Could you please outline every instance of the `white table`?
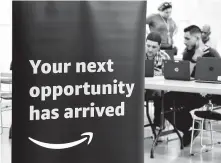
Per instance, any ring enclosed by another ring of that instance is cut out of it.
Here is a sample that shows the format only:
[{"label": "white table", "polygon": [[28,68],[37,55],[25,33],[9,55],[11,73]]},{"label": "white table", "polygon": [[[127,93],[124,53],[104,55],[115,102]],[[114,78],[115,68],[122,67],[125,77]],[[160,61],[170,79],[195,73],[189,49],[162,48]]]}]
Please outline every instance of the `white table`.
[{"label": "white table", "polygon": [[[164,122],[164,92],[167,91],[181,92],[198,93],[210,94],[221,95],[221,84],[205,83],[200,83],[193,81],[195,80],[189,81],[167,80],[162,76],[158,76],[154,77],[148,78],[146,76],[145,81],[145,89],[157,90],[161,90],[162,92],[162,98],[161,117],[161,122]],[[162,132],[163,128],[163,123],[161,123],[161,128],[154,142],[153,143],[151,151],[151,158],[155,157],[154,156],[154,149],[158,140],[160,136],[176,132],[182,143],[182,138],[181,138],[179,133],[175,127],[173,131],[163,132],[165,133]],[[181,149],[183,149],[183,145],[181,142]]]},{"label": "white table", "polygon": [[163,76],[155,76],[157,77],[149,78],[145,78],[145,89],[159,90],[170,91],[181,92],[200,93],[212,94],[221,95],[221,84],[205,83],[200,83],[193,81],[187,81],[169,80],[165,80]]}]

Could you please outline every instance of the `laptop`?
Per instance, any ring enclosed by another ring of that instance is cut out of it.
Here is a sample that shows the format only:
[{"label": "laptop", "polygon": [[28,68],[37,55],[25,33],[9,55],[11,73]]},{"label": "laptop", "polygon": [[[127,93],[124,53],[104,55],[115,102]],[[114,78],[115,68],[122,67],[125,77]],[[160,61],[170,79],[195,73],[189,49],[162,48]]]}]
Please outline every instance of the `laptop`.
[{"label": "laptop", "polygon": [[197,82],[206,83],[220,83],[221,85],[221,60],[220,58],[208,57],[201,57],[203,58],[199,58],[196,65],[195,77],[195,81]]},{"label": "laptop", "polygon": [[145,77],[154,77],[154,60],[145,60]]},{"label": "laptop", "polygon": [[189,81],[191,80],[190,69],[190,62],[188,61],[183,61],[169,60],[165,60],[164,63],[164,78],[170,80],[178,80]]}]

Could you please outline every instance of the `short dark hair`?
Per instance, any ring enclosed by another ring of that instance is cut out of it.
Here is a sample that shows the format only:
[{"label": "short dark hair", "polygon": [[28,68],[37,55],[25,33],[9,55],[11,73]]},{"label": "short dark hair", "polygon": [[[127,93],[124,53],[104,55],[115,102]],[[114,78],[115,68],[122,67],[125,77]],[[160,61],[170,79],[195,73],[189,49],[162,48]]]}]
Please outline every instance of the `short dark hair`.
[{"label": "short dark hair", "polygon": [[146,41],[149,40],[156,42],[160,45],[162,40],[161,37],[160,33],[156,32],[152,32],[150,33],[149,33],[146,39]]},{"label": "short dark hair", "polygon": [[185,34],[186,32],[190,32],[190,34],[202,34],[202,33],[201,29],[197,26],[196,25],[192,25],[187,27],[184,29]]}]

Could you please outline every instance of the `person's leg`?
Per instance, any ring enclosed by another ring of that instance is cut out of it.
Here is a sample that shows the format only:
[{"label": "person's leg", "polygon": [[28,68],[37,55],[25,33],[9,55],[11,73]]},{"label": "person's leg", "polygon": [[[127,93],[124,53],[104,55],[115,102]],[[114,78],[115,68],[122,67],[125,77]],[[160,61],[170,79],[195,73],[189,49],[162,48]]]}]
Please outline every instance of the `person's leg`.
[{"label": "person's leg", "polygon": [[145,100],[146,98],[148,102],[149,99],[153,100],[154,110],[154,118],[153,122],[155,126],[160,127],[161,123],[161,106],[162,102],[161,91],[157,90],[147,90],[145,96]]},{"label": "person's leg", "polygon": [[146,115],[149,122],[149,124],[152,130],[153,136],[154,134],[154,138],[156,138],[156,130],[155,132],[156,128],[156,125],[152,121],[148,112],[149,112],[149,105],[148,107],[149,103],[149,100],[152,99],[153,95],[152,97],[153,93],[153,91],[151,90],[145,90],[145,94],[146,108]]},{"label": "person's leg", "polygon": [[152,98],[153,91],[151,90],[145,90],[145,101],[147,101]]},{"label": "person's leg", "polygon": [[[186,102],[182,105],[184,105],[184,109],[187,110],[189,115],[188,116],[188,122],[187,120],[184,122],[187,122],[189,126],[189,127],[186,128],[191,128],[193,120],[191,115],[190,112],[191,110],[198,109],[202,107],[206,104],[208,103],[208,99],[204,97],[199,94],[195,94],[191,93],[192,94],[187,94],[185,95],[185,99],[188,99],[183,101]],[[184,131],[183,142],[184,142],[184,146],[186,146],[190,145],[191,141],[191,132],[193,132],[188,130],[189,131]],[[195,122],[194,127],[196,129],[197,129],[201,127],[199,124],[200,123]],[[194,140],[196,136],[197,137],[200,131],[196,131],[196,130],[194,132],[193,138]],[[184,116],[187,117],[187,115]],[[190,123],[191,121],[191,125]]]},{"label": "person's leg", "polygon": [[161,103],[162,105],[161,91],[154,91],[153,94],[154,109],[154,124],[159,127],[160,127],[161,122],[160,117],[161,119]]},{"label": "person's leg", "polygon": [[183,103],[185,100],[181,100],[185,97],[185,93],[179,92],[169,92],[165,94],[164,99],[164,109],[165,111],[169,111],[174,108],[175,109],[179,109],[179,111],[176,111],[175,118],[175,122],[174,121],[173,112],[167,113],[166,112],[165,117],[170,123],[175,124],[176,128],[184,133],[184,132],[188,131],[190,127],[192,124],[192,119],[191,115],[188,110],[183,107],[185,107]]},{"label": "person's leg", "polygon": [[145,99],[147,107],[150,99],[151,101],[153,97],[153,95],[152,97],[153,93],[153,90],[145,90]]},{"label": "person's leg", "polygon": [[199,94],[193,93],[184,93],[183,96],[182,100],[179,101],[180,105],[184,106],[186,110],[187,109],[189,111],[203,107],[203,106],[209,102],[209,100],[208,99],[204,97]]},{"label": "person's leg", "polygon": [[[201,95],[188,93],[178,92],[170,92],[165,95],[165,110],[169,110],[174,107],[177,109],[181,109],[180,110],[176,112],[175,120],[175,124],[176,128],[182,132],[183,132],[183,140],[184,146],[188,146],[190,144],[191,140],[191,131],[189,131],[189,130],[192,125],[193,120],[191,115],[190,112],[191,110],[202,107],[207,101]],[[171,113],[165,115],[166,119],[171,123],[174,123],[173,114]],[[199,128],[200,127],[196,122],[195,127],[195,128]],[[195,138],[197,136],[199,132],[195,132],[194,135]]]},{"label": "person's leg", "polygon": [[161,97],[157,96],[158,97],[154,97],[153,102],[154,100],[154,124],[159,127],[160,127],[161,122],[160,117],[161,119]]},{"label": "person's leg", "polygon": [[212,97],[212,103],[217,105],[221,106],[221,95],[212,95],[211,99]]}]

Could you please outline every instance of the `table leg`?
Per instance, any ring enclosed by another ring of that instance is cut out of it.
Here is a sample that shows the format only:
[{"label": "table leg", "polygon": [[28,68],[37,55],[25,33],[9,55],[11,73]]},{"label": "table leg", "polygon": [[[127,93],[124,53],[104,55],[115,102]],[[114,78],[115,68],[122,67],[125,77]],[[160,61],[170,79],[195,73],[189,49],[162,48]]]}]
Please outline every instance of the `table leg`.
[{"label": "table leg", "polygon": [[[174,117],[173,122],[173,124],[172,125],[174,129],[174,130],[178,136],[178,137],[180,140],[180,144],[181,144],[180,148],[183,149],[184,148],[183,143],[183,139],[180,134],[177,128],[176,127],[176,113],[174,110],[173,115],[173,119]],[[173,108],[176,110],[176,107],[175,102],[174,100]]]},{"label": "table leg", "polygon": [[180,145],[181,143],[180,149],[183,149],[184,148],[183,143],[183,139],[180,134],[178,130],[175,126],[176,125],[172,124],[174,129],[174,130],[178,136],[180,140]]},{"label": "table leg", "polygon": [[[168,131],[168,133],[164,133],[162,132],[164,129],[165,120],[164,113],[164,93],[165,93],[162,89],[161,94],[162,98],[161,109],[161,117],[160,119],[161,123],[159,132],[156,137],[156,138],[153,143],[152,146],[150,156],[150,158],[154,158],[154,151],[157,143],[160,136],[165,135],[172,132]],[[180,140],[181,144],[181,149],[183,149],[183,140],[180,134],[175,125],[175,124],[176,123],[172,124],[174,129],[173,132],[175,132],[178,136]]]},{"label": "table leg", "polygon": [[162,132],[162,129],[160,129],[157,135],[155,140],[154,141],[152,145],[150,158],[154,158],[154,150],[158,141],[159,138]]},{"label": "table leg", "polygon": [[164,128],[164,120],[165,122],[164,117],[164,92],[162,89],[161,94],[162,98],[161,109],[161,116],[160,120],[161,122],[160,129],[157,135],[155,140],[154,141],[152,145],[150,158],[154,158],[154,150],[159,138],[161,135],[162,131]]}]

